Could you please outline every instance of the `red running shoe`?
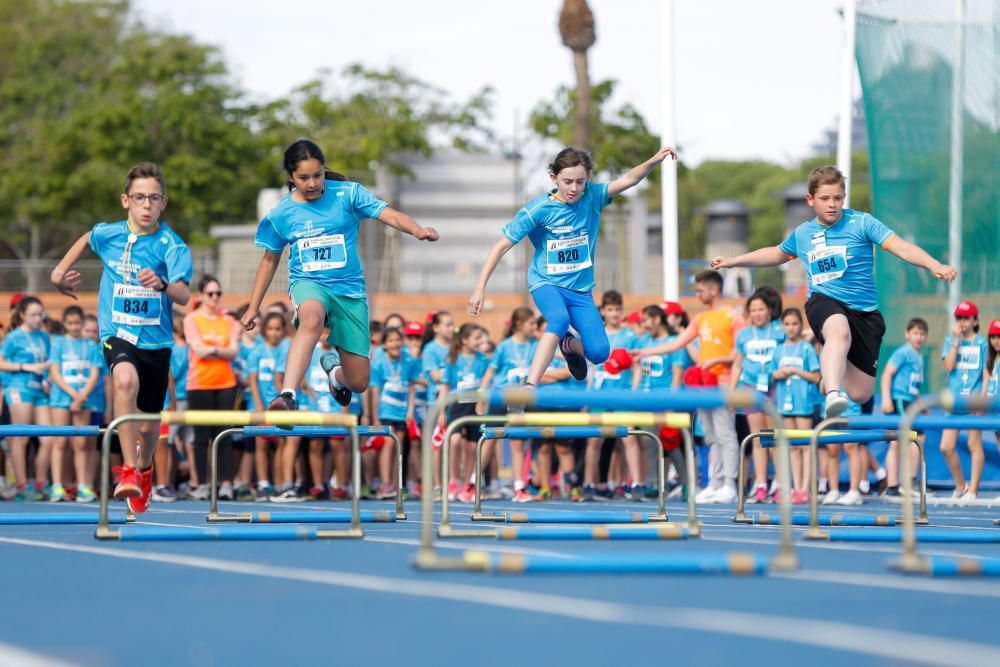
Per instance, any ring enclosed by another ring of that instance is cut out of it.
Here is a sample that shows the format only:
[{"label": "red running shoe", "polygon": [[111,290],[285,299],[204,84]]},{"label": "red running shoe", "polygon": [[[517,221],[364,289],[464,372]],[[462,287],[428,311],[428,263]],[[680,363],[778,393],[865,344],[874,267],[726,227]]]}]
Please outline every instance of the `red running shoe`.
[{"label": "red running shoe", "polygon": [[152,487],[153,468],[151,467],[144,471],[138,471],[140,481],[141,495],[137,497],[128,498],[126,502],[129,508],[133,513],[138,514],[144,513],[148,509]]},{"label": "red running shoe", "polygon": [[112,472],[118,476],[118,483],[114,490],[113,497],[118,500],[137,497],[141,495],[141,475],[139,471],[131,466],[124,465],[112,468]]}]

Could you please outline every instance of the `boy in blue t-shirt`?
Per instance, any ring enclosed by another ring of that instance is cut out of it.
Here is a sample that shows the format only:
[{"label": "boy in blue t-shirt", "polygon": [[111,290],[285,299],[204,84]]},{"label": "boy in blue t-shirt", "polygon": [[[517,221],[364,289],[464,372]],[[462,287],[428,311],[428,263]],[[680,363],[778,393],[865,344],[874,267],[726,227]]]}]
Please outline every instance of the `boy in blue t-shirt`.
[{"label": "boy in blue t-shirt", "polygon": [[[158,218],[167,205],[165,182],[160,167],[151,163],[140,163],[131,169],[126,177],[120,204],[129,212],[126,220],[110,223],[100,223],[76,241],[52,272],[51,281],[60,292],[74,299],[82,276],[71,267],[81,258],[88,247],[101,258],[103,266],[98,303],[99,328],[106,362],[113,376],[115,413],[119,415],[138,412],[159,413],[167,391],[173,333],[172,304],[184,305],[189,301],[192,264],[190,251],[178,235]],[[159,430],[158,422],[122,423],[119,432],[124,462],[114,494],[115,499],[126,499],[134,513],[145,512],[152,487],[152,466]],[[130,444],[140,440],[138,451]]]},{"label": "boy in blue t-shirt", "polygon": [[[905,336],[907,342],[895,350],[884,368],[881,383],[881,402],[882,412],[887,415],[896,414],[902,415],[913,401],[919,397],[924,380],[924,365],[921,350],[929,331],[929,327],[926,321],[920,318],[913,318],[907,323]],[[899,496],[899,457],[898,442],[891,441],[886,456],[885,465],[887,472],[886,496]],[[916,464],[918,451],[914,445],[911,455],[915,464],[910,469],[916,471]]]},{"label": "boy in blue t-shirt", "polygon": [[[537,386],[559,345],[572,376],[579,381],[587,378],[587,360],[595,364],[602,363],[609,357],[610,349],[601,318],[591,294],[594,284],[593,258],[600,225],[600,212],[617,195],[638,184],[659,164],[668,157],[677,158],[673,148],[664,147],[648,160],[609,184],[590,183],[593,165],[590,155],[580,149],[564,148],[549,166],[550,177],[555,187],[551,191],[528,202],[503,229],[503,238],[493,246],[484,264],[475,289],[469,299],[469,313],[475,316],[481,312],[488,281],[500,260],[509,250],[527,236],[535,248],[528,274],[528,288],[547,326],[538,343],[525,384]],[[580,335],[579,339],[568,332],[571,325]]]},{"label": "boy in blue t-shirt", "polygon": [[806,315],[814,336],[825,345],[820,356],[826,414],[832,417],[841,415],[848,406],[844,393],[854,402],[865,403],[874,393],[878,356],[885,328],[878,306],[873,274],[875,245],[918,267],[924,268],[938,279],[951,281],[957,276],[956,270],[937,261],[918,246],[899,237],[870,214],[845,208],[846,180],[838,168],[827,166],[814,169],[809,176],[807,202],[816,211],[816,217],[798,226],[787,239],[778,246],[763,248],[735,257],[716,257],[710,262],[713,269],[747,266],[757,267],[779,265],[796,258],[803,262],[809,286]]}]

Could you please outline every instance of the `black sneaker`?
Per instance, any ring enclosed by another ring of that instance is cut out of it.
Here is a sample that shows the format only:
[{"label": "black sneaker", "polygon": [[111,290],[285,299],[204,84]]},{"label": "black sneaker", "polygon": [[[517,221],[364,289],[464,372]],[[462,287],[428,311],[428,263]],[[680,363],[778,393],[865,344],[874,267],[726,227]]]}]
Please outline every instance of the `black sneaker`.
[{"label": "black sneaker", "polygon": [[900,497],[900,491],[899,486],[887,486],[884,495],[886,497]]},{"label": "black sneaker", "polygon": [[331,394],[339,405],[346,407],[350,405],[352,398],[352,392],[347,387],[336,384],[333,373],[339,364],[339,356],[330,352],[321,355],[320,362],[321,367],[328,377],[328,387]]},{"label": "black sneaker", "polygon": [[575,352],[570,348],[570,342],[576,338],[571,334],[567,332],[560,343],[560,347],[567,364],[568,369],[573,377],[578,381],[582,381],[586,379],[588,371],[587,361],[583,355]]},{"label": "black sneaker", "polygon": [[275,399],[272,400],[267,409],[271,411],[280,410],[295,411],[297,408],[296,398],[289,392],[280,393]]}]

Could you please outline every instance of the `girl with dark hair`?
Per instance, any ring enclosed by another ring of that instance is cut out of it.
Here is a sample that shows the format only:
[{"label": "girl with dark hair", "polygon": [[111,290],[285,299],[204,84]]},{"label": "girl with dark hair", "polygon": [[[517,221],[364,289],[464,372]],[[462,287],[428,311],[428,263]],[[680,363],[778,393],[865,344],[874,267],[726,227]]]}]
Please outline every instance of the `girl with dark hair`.
[{"label": "girl with dark hair", "polygon": [[289,262],[289,293],[295,309],[294,323],[298,330],[290,347],[281,392],[269,405],[269,409],[296,410],[296,390],[300,387],[313,351],[325,327],[330,326],[329,342],[338,350],[337,363],[332,355],[323,356],[323,368],[328,373],[330,390],[339,404],[349,406],[352,392],[366,391],[370,377],[368,324],[369,320],[365,284],[357,243],[359,225],[362,220],[372,218],[421,240],[437,241],[439,234],[432,228],[423,228],[407,215],[391,208],[358,183],[328,179],[324,156],[316,143],[301,139],[289,146],[284,155],[284,168],[289,178],[290,192],[259,224],[254,243],[265,251],[256,274],[248,311],[241,320],[247,330],[254,328],[257,312],[276,271],[286,245],[291,246]]},{"label": "girl with dark hair", "polygon": [[[442,383],[444,387],[442,395],[450,391],[462,393],[478,390],[482,384],[483,379],[489,364],[489,359],[478,351],[482,335],[482,328],[470,321],[461,326],[453,338]],[[451,458],[451,479],[447,492],[450,500],[458,500],[459,480],[473,480],[474,452],[474,444],[479,438],[479,424],[470,424],[460,429],[453,436],[451,443],[453,454]],[[476,400],[458,401],[452,406],[449,416],[449,421],[476,414]]]},{"label": "girl with dark hair", "polygon": [[[609,184],[591,183],[593,165],[588,153],[572,148],[563,149],[548,168],[554,189],[528,202],[503,230],[503,238],[494,245],[484,264],[475,289],[469,299],[469,314],[478,315],[482,308],[488,281],[502,257],[525,237],[529,237],[536,251],[528,275],[528,286],[536,305],[548,324],[538,343],[526,383],[536,387],[553,357],[556,347],[560,346],[573,377],[581,381],[587,376],[587,362],[602,363],[608,358],[610,347],[600,315],[591,294],[594,284],[593,258],[600,225],[600,212],[618,194],[638,184],[659,164],[668,157],[677,158],[673,148],[664,147],[648,160]],[[571,325],[581,335],[579,339],[568,332]]]},{"label": "girl with dark hair", "polygon": [[[25,296],[18,302],[11,319],[11,329],[0,347],[0,371],[6,372],[5,399],[9,407],[12,424],[51,425],[49,402],[45,387],[50,353],[50,339],[44,328],[44,312],[41,302],[34,296]],[[44,500],[42,489],[48,480],[51,440],[47,437],[40,438],[40,447],[35,460],[35,485],[28,485],[27,464],[28,436],[9,436],[8,440],[17,486],[17,499],[22,500]]]}]

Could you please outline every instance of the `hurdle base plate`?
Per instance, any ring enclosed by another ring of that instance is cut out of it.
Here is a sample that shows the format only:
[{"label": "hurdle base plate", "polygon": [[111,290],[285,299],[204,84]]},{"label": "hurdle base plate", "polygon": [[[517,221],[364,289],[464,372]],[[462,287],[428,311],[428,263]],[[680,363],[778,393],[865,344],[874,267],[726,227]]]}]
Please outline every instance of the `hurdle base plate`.
[{"label": "hurdle base plate", "polygon": [[504,514],[485,514],[481,512],[475,512],[470,515],[471,521],[496,522],[502,523],[505,522],[505,518]]},{"label": "hurdle base plate", "polygon": [[483,529],[458,529],[454,528],[449,525],[441,525],[437,532],[438,537],[445,538],[488,538],[495,539],[497,536],[497,529],[493,528]]},{"label": "hurdle base plate", "polygon": [[830,533],[817,527],[817,528],[810,527],[804,534],[804,539],[815,541],[830,541]]},{"label": "hurdle base plate", "polygon": [[395,515],[397,521],[403,521],[407,520],[407,514],[404,512],[396,512]]},{"label": "hurdle base plate", "polygon": [[688,538],[700,538],[702,535],[702,526],[701,522],[696,520],[696,521],[681,524],[682,526],[686,526],[688,531]]},{"label": "hurdle base plate", "polygon": [[362,527],[352,527],[345,530],[338,530],[334,531],[330,530],[318,530],[315,537],[319,540],[332,539],[364,539],[364,531]]},{"label": "hurdle base plate", "polygon": [[[913,521],[917,525],[922,525],[924,526],[929,525],[929,520],[927,516],[923,517],[918,517]],[[902,521],[900,518],[899,522],[901,525]]]},{"label": "hurdle base plate", "polygon": [[649,522],[653,523],[662,522],[668,522],[670,517],[665,513],[659,514],[653,513],[649,513],[648,518]]},{"label": "hurdle base plate", "polygon": [[799,560],[794,552],[788,551],[777,554],[768,564],[768,571],[785,572],[798,570],[800,566]]},{"label": "hurdle base plate", "polygon": [[753,517],[749,516],[745,514],[738,514],[733,517],[732,522],[740,524],[753,524]]},{"label": "hurdle base plate", "polygon": [[899,560],[891,561],[889,564],[890,569],[905,574],[913,574],[926,575],[930,573],[930,562],[916,553],[910,554],[903,554]]},{"label": "hurdle base plate", "polygon": [[429,550],[421,549],[412,562],[413,567],[417,570],[447,572],[456,571],[479,572],[488,572],[488,563],[480,562],[462,557],[442,557]]},{"label": "hurdle base plate", "polygon": [[249,515],[233,514],[210,513],[206,515],[206,522],[211,523],[240,522],[249,522]]},{"label": "hurdle base plate", "polygon": [[95,538],[99,540],[118,540],[120,535],[118,530],[103,526],[99,526],[95,531]]}]

